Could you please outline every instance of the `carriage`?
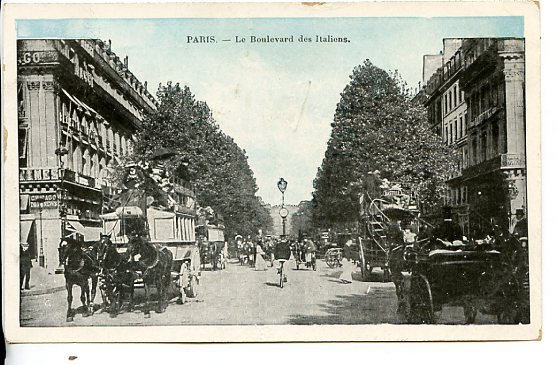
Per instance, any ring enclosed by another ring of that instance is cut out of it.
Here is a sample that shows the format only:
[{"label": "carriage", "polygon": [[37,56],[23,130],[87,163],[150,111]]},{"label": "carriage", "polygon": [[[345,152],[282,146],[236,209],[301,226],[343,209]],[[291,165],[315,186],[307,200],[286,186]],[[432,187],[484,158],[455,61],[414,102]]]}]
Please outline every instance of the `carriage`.
[{"label": "carriage", "polygon": [[513,236],[500,236],[495,239],[463,244],[456,247],[442,247],[448,244],[437,241],[437,245],[432,249],[430,242],[410,246],[406,248],[404,256],[410,275],[405,281],[404,288],[399,294],[399,309],[402,308],[409,322],[429,324],[435,323],[435,312],[440,311],[443,305],[463,306],[466,323],[474,323],[477,313],[496,315],[500,324],[529,323],[529,287],[527,241],[519,241]]},{"label": "carriage", "polygon": [[296,263],[296,269],[299,270],[300,266],[305,266],[305,268],[311,268],[314,272],[316,269],[316,257],[315,250],[308,250],[303,241],[300,243],[295,243],[292,250]]},{"label": "carriage", "polygon": [[227,260],[227,252],[224,235],[224,231],[225,227],[221,224],[214,225],[212,224],[202,224],[204,225],[199,225],[195,228],[196,234],[201,240],[201,262],[204,269],[206,264],[211,264],[212,270],[221,269],[225,269]]},{"label": "carriage", "polygon": [[[131,235],[135,232],[140,232],[147,227],[149,240],[151,244],[164,247],[172,253],[173,259],[171,270],[171,276],[180,293],[178,303],[183,303],[187,297],[192,298],[198,296],[198,289],[201,272],[201,264],[200,253],[195,240],[194,215],[189,212],[182,212],[178,209],[171,210],[155,207],[148,207],[146,216],[138,206],[124,206],[117,209],[113,212],[101,215],[100,217],[103,223],[103,233],[109,237],[120,253],[126,252]],[[144,283],[139,279],[134,282],[134,287],[143,287]]]}]

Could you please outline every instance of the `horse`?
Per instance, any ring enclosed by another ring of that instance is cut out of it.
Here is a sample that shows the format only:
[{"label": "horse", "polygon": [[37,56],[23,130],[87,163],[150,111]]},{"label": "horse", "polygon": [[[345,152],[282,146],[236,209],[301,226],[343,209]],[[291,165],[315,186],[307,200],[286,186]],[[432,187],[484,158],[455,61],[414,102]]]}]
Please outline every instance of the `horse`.
[{"label": "horse", "polygon": [[[72,322],[74,316],[71,307],[73,300],[73,286],[78,285],[81,289],[81,294],[80,298],[84,309],[83,316],[86,317],[93,314],[93,305],[96,294],[99,268],[94,256],[94,247],[86,249],[76,240],[63,240],[58,248],[59,256],[59,264],[64,267],[64,274],[66,285],[68,305],[66,319],[67,322]],[[89,285],[89,279],[91,279],[91,288]]]},{"label": "horse", "polygon": [[[131,262],[142,272],[141,276],[145,286],[146,302],[144,308],[144,317],[150,318],[149,297],[149,293],[150,285],[155,285],[157,289],[158,304],[156,311],[158,314],[164,312],[168,303],[167,292],[172,280],[171,273],[173,258],[172,252],[165,247],[151,243],[143,237],[138,236],[134,236],[130,239],[128,250]],[[136,255],[139,255],[139,260],[135,261]]]},{"label": "horse", "polygon": [[133,305],[134,281],[138,277],[130,267],[127,261],[118,251],[108,236],[102,234],[97,246],[96,257],[100,267],[101,289],[104,307],[107,308],[111,318],[116,317],[123,301],[123,295],[127,290],[129,298],[129,310],[131,310]]}]

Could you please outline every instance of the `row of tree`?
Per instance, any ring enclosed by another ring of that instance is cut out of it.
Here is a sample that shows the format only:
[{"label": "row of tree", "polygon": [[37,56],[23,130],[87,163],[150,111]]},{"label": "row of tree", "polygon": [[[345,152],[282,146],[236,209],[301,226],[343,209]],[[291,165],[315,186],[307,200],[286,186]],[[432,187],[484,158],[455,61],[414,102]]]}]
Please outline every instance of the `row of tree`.
[{"label": "row of tree", "polygon": [[269,213],[264,207],[261,198],[256,195],[258,188],[245,151],[236,144],[234,139],[224,133],[214,119],[206,102],[198,101],[188,87],[169,82],[165,85],[160,84],[156,95],[159,105],[157,109],[145,117],[139,130],[131,159],[135,161],[148,161],[159,158],[160,151],[172,151],[171,158],[164,159],[167,170],[173,171],[174,175],[190,183],[195,193],[198,204],[202,206],[210,206],[223,220],[229,234],[252,234],[260,229],[269,229],[272,223]]},{"label": "row of tree", "polygon": [[318,227],[347,227],[358,221],[360,196],[362,189],[362,177],[369,171],[380,170],[382,178],[413,186],[418,193],[423,206],[433,209],[441,204],[445,186],[444,182],[456,166],[456,151],[444,144],[440,136],[435,133],[428,121],[425,109],[422,105],[415,103],[397,72],[387,72],[373,65],[368,59],[355,68],[337,106],[325,156],[314,180],[313,207],[313,223]]}]

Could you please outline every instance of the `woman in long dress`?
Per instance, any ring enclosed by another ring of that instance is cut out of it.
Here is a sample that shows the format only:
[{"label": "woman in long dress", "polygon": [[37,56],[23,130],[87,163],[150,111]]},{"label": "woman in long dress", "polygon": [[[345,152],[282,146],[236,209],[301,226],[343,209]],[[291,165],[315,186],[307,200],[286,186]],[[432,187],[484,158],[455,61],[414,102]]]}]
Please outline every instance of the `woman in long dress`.
[{"label": "woman in long dress", "polygon": [[352,252],[354,243],[351,238],[345,243],[344,252],[345,260],[343,260],[342,265],[343,270],[339,278],[341,283],[346,284],[352,283],[352,273],[355,269],[355,265],[351,261],[351,257],[350,253]]},{"label": "woman in long dress", "polygon": [[258,271],[264,271],[268,268],[266,266],[266,262],[263,256],[264,252],[262,246],[259,244],[257,244],[256,251],[255,270]]}]

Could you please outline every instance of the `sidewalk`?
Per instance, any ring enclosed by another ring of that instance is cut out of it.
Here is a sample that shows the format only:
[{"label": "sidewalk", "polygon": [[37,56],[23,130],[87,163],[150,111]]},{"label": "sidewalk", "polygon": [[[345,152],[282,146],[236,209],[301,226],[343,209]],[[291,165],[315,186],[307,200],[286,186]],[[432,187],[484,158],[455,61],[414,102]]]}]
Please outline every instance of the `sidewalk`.
[{"label": "sidewalk", "polygon": [[65,279],[63,274],[48,273],[47,270],[39,266],[37,262],[33,261],[33,266],[31,270],[30,281],[30,290],[26,290],[20,291],[22,297],[27,296],[37,295],[48,294],[60,291],[65,290]]}]

